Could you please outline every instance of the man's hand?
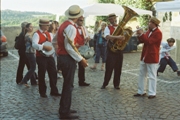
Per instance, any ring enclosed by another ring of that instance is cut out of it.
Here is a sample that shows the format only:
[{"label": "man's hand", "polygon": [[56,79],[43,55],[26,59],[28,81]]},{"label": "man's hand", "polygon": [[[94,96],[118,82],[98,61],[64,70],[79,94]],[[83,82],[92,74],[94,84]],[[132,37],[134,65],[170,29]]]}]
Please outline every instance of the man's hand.
[{"label": "man's hand", "polygon": [[47,51],[51,51],[52,49],[52,47],[50,46],[45,46],[44,44],[43,49]]},{"label": "man's hand", "polygon": [[136,27],[137,29],[136,33],[139,37],[139,35],[143,34],[143,29],[139,28],[139,26]]},{"label": "man's hand", "polygon": [[125,39],[125,37],[120,35],[116,37],[119,37],[117,39],[124,41]]},{"label": "man's hand", "polygon": [[80,62],[81,64],[84,68],[88,66],[87,60],[86,60],[83,58]]},{"label": "man's hand", "polygon": [[75,45],[78,49],[80,46],[82,46],[77,43]]},{"label": "man's hand", "polygon": [[85,43],[89,42],[91,40],[90,37],[86,37],[85,39]]}]

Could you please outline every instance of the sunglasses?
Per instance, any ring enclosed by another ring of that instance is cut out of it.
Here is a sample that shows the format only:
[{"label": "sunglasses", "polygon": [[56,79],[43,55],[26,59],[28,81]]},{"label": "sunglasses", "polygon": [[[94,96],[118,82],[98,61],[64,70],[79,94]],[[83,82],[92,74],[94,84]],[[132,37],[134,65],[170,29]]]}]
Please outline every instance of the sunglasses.
[{"label": "sunglasses", "polygon": [[78,20],[82,22],[85,20]]}]

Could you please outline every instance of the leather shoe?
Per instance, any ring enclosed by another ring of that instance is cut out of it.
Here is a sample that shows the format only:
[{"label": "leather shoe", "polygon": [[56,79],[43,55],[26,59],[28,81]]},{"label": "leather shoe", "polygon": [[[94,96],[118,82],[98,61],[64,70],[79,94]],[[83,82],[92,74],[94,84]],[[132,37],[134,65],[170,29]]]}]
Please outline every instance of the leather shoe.
[{"label": "leather shoe", "polygon": [[148,99],[152,99],[156,97],[155,95],[150,95],[149,94]]},{"label": "leather shoe", "polygon": [[177,71],[177,75],[180,76],[180,71]]},{"label": "leather shoe", "polygon": [[134,97],[142,97],[146,96],[146,93],[142,94],[136,93],[138,94],[134,94]]},{"label": "leather shoe", "polygon": [[79,83],[79,86],[89,86],[91,84],[84,82],[83,83]]},{"label": "leather shoe", "polygon": [[118,86],[113,87],[116,89],[120,89],[120,87]]},{"label": "leather shoe", "polygon": [[60,119],[78,119],[79,117],[78,116],[70,115],[68,116],[60,116]]},{"label": "leather shoe", "polygon": [[47,98],[47,95],[45,94],[40,94],[41,97],[46,98]]},{"label": "leather shoe", "polygon": [[61,96],[61,94],[57,93],[50,93],[51,96]]},{"label": "leather shoe", "polygon": [[75,110],[70,110],[70,113],[77,113],[77,111]]},{"label": "leather shoe", "polygon": [[101,89],[105,89],[105,88],[104,84],[101,88]]}]

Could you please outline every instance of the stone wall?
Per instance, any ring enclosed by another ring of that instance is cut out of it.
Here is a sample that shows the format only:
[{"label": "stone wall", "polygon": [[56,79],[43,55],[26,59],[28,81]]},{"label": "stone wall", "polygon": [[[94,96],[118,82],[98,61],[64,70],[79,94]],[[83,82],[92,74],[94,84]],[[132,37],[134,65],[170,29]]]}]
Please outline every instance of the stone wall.
[{"label": "stone wall", "polygon": [[[7,39],[8,44],[8,48],[12,49],[13,47],[14,49],[14,44],[15,38],[21,31],[21,27],[2,27],[1,29],[6,37]],[[34,31],[38,29],[37,27],[34,27]]]}]

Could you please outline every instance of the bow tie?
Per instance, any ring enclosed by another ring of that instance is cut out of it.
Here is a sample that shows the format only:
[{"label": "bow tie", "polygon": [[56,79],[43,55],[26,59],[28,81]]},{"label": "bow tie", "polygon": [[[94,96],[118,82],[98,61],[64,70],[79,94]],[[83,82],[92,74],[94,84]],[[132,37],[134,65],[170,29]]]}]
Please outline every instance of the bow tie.
[{"label": "bow tie", "polygon": [[115,24],[117,25],[113,25],[113,27],[117,27],[119,25]]}]

